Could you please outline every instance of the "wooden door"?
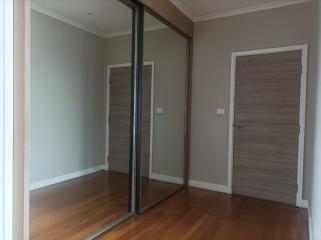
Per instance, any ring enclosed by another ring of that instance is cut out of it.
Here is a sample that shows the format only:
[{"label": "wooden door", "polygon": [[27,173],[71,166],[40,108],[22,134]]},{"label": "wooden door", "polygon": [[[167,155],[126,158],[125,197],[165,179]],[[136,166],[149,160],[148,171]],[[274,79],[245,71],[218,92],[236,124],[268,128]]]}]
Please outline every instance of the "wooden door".
[{"label": "wooden door", "polygon": [[287,52],[257,55],[236,57],[235,100],[234,139],[233,193],[263,199],[296,205],[298,161],[299,126],[300,104],[301,64],[302,51]]},{"label": "wooden door", "polygon": [[[130,112],[131,90],[131,67],[119,67],[115,68],[111,68],[109,82],[110,86],[109,109],[109,156],[108,160],[109,164],[109,170],[119,172],[128,173],[129,169],[130,143]],[[151,79],[152,67],[150,65],[144,66],[143,73],[143,96],[142,119],[142,154],[141,165],[142,169],[141,171],[143,176],[149,177],[149,173],[150,129],[151,121],[150,117],[151,105]]]}]

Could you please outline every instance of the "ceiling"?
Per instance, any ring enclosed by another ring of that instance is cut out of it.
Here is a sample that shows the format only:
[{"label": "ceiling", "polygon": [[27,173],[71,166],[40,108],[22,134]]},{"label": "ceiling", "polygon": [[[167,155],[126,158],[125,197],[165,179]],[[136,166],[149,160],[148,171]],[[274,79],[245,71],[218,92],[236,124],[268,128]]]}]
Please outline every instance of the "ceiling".
[{"label": "ceiling", "polygon": [[[32,9],[57,19],[74,26],[85,30],[100,36],[107,38],[131,33],[132,21],[131,9],[119,1],[117,0],[31,0],[31,7]],[[145,30],[153,30],[163,28],[167,27],[166,26],[150,15],[146,13],[145,22]]]},{"label": "ceiling", "polygon": [[218,18],[240,14],[246,13],[279,7],[281,7],[304,2],[312,1],[314,0],[169,0],[194,21],[200,21]]}]

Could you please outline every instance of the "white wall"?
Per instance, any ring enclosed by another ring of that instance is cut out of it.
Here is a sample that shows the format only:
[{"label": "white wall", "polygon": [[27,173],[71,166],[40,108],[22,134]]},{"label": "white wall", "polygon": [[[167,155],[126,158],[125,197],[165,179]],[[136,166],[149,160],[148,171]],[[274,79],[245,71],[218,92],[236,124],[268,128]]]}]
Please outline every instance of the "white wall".
[{"label": "white wall", "polygon": [[[317,11],[317,2],[313,2],[285,7],[224,18],[196,23],[194,33],[193,78],[192,89],[191,150],[190,179],[226,186],[228,182],[228,164],[229,104],[231,53],[239,51],[270,48],[294,45],[309,44],[308,91],[307,102],[305,172],[305,179],[309,174],[311,155],[313,150],[315,113],[314,102],[314,96],[316,68],[316,52],[317,48],[316,39]],[[223,117],[217,117],[216,108],[225,108],[227,114]],[[307,196],[306,190],[303,195]]]},{"label": "white wall", "polygon": [[309,205],[310,223],[312,227],[313,232],[311,234],[315,237],[310,239],[318,240],[321,239],[321,175],[321,2],[319,2],[318,7],[319,14],[318,25],[318,47],[317,51],[318,55],[317,67],[318,65],[317,74],[317,83],[315,89],[315,102],[316,102],[314,110],[316,113],[315,117],[314,136],[313,152],[310,154],[312,155],[311,162],[310,173],[308,176],[308,195]]},{"label": "white wall", "polygon": [[30,152],[30,182],[33,183],[105,164],[105,92],[104,39],[32,10],[31,15],[31,78],[30,91],[31,101]]}]

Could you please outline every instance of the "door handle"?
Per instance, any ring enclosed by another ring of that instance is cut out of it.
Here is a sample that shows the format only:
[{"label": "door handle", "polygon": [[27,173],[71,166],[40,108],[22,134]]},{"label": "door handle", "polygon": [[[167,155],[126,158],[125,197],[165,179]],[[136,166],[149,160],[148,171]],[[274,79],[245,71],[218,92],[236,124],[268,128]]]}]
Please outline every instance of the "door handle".
[{"label": "door handle", "polygon": [[242,128],[242,124],[239,122],[235,122],[234,124],[234,128],[238,129]]}]

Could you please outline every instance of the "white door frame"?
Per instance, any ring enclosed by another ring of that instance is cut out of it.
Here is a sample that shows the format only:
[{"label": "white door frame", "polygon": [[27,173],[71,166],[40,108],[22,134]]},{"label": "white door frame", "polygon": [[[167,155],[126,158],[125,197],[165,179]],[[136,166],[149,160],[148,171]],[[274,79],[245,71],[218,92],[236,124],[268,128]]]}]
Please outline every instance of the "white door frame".
[{"label": "white door frame", "polygon": [[0,95],[0,239],[7,240],[11,240],[13,236],[13,143],[13,122],[14,121],[13,114],[13,101],[14,93],[13,89],[14,75],[14,60],[13,53],[14,38],[13,40],[14,32],[14,5],[13,0],[0,0],[0,10],[1,14],[0,21],[0,87]]},{"label": "white door frame", "polygon": [[264,49],[248,51],[236,52],[232,52],[231,67],[230,97],[230,105],[229,128],[229,138],[228,161],[228,189],[229,193],[232,193],[233,167],[233,155],[234,133],[234,112],[235,90],[235,81],[236,61],[237,57],[264,54],[283,52],[295,51],[302,50],[302,72],[301,79],[300,102],[300,130],[298,152],[298,173],[297,177],[298,191],[296,199],[296,205],[299,207],[306,207],[303,198],[303,176],[304,154],[305,130],[306,103],[306,89],[307,73],[308,51],[308,45],[297,45],[295,46],[291,46],[285,47]]},{"label": "white door frame", "polygon": [[13,64],[14,60],[13,55],[13,43],[14,45],[13,37],[14,19],[13,0],[0,0],[0,11],[1,15],[0,20],[0,75],[0,149],[0,239],[7,240],[11,240],[13,236],[13,126],[13,99],[14,95],[13,84],[14,79],[13,72]]},{"label": "white door frame", "polygon": [[[122,64],[115,64],[107,65],[107,87],[106,108],[106,141],[105,162],[105,167],[107,171],[109,168],[108,160],[109,154],[109,123],[108,118],[109,120],[110,92],[110,78],[111,70],[112,68],[131,67],[132,63],[126,63]],[[149,167],[149,177],[153,176],[152,175],[152,171],[153,149],[153,140],[154,118],[154,96],[155,76],[155,72],[154,70],[155,66],[155,62],[153,61],[145,61],[143,66],[150,66],[152,67],[151,86],[151,111],[150,115],[151,119],[150,128],[150,151],[149,158],[150,156]]]}]

